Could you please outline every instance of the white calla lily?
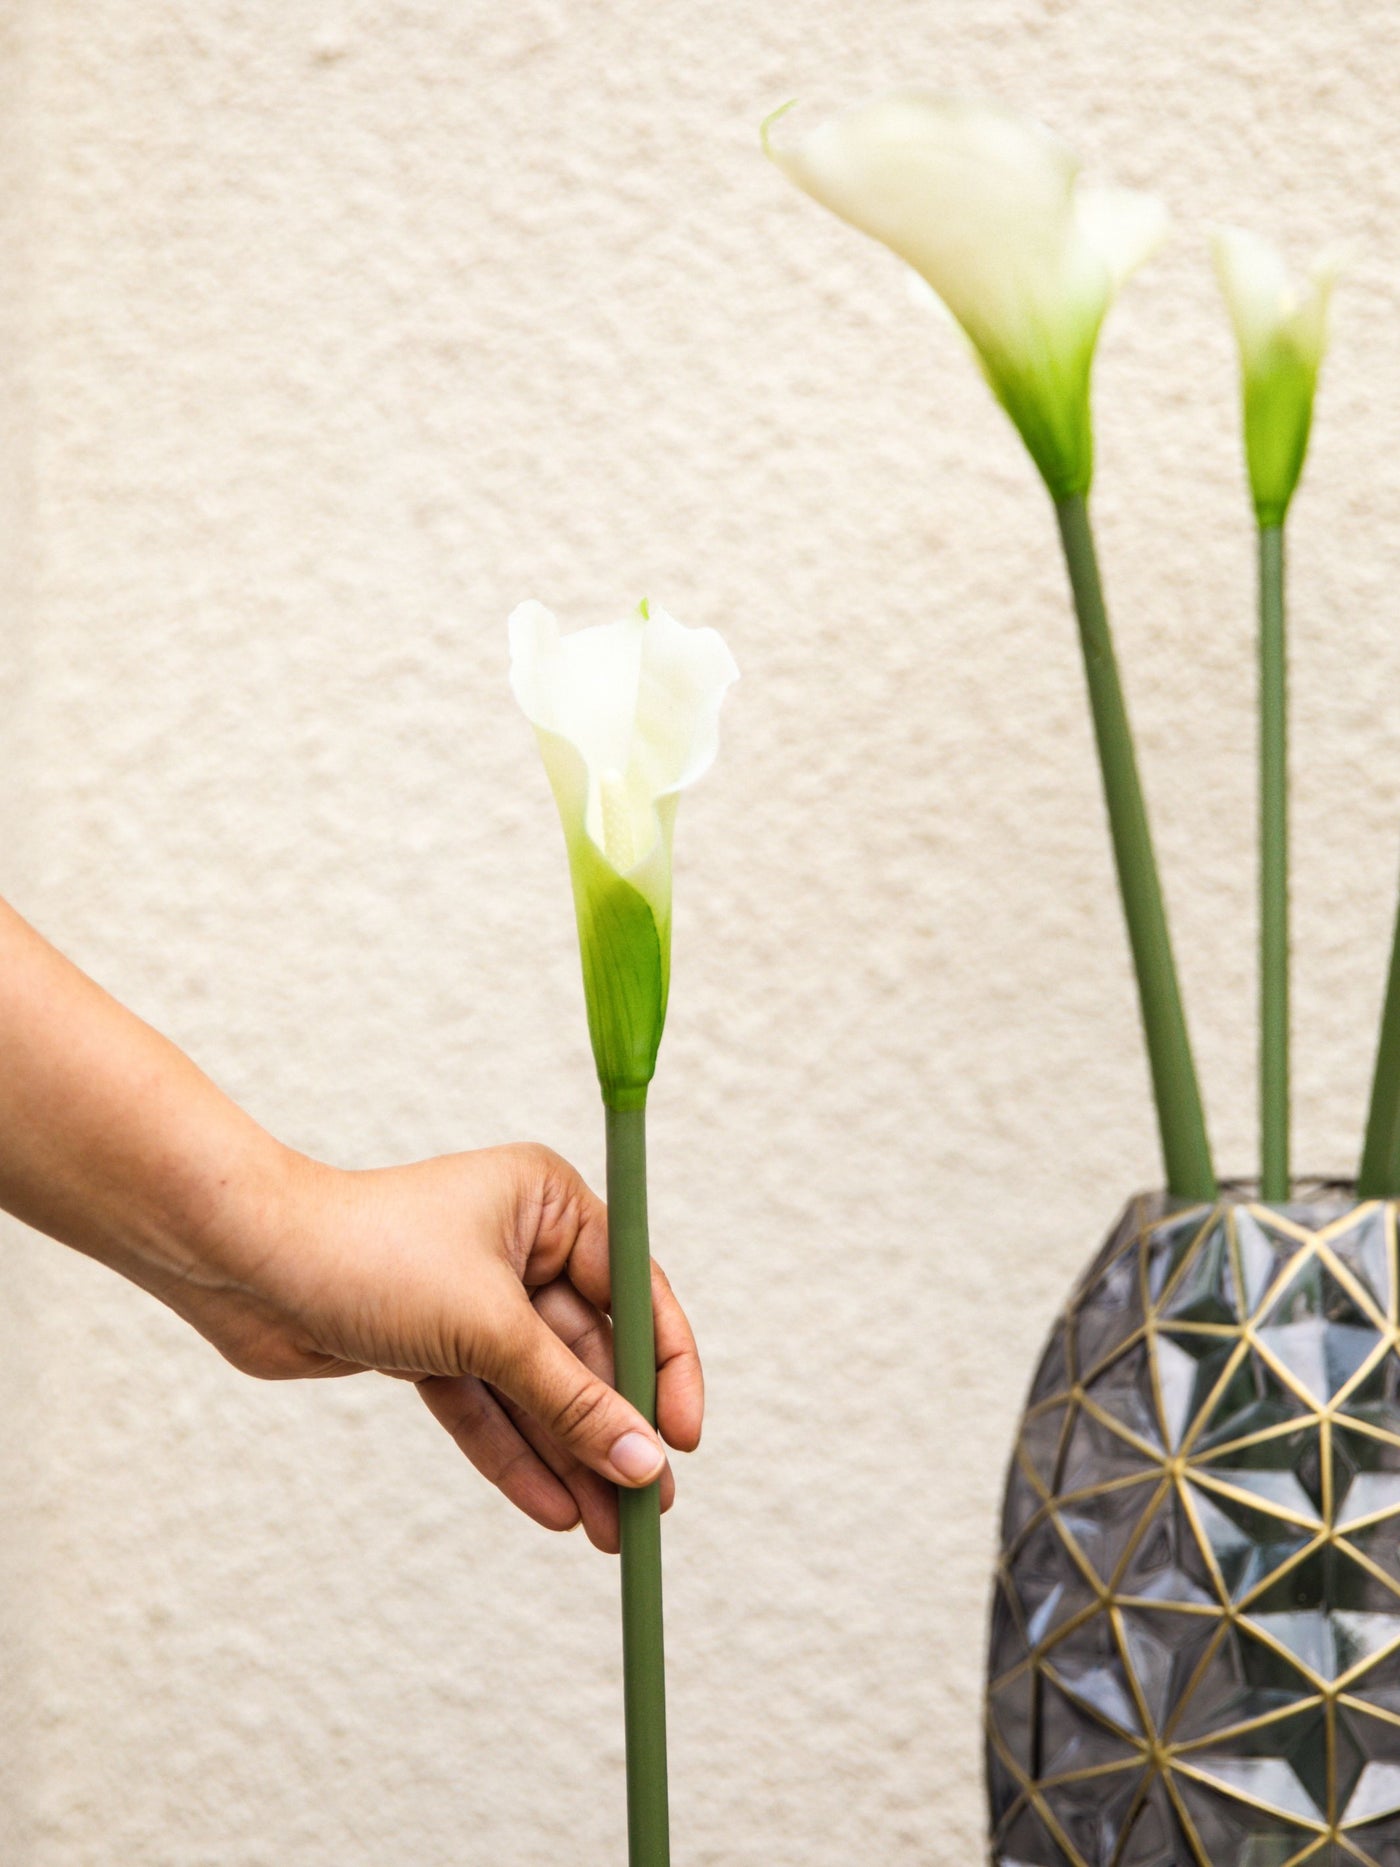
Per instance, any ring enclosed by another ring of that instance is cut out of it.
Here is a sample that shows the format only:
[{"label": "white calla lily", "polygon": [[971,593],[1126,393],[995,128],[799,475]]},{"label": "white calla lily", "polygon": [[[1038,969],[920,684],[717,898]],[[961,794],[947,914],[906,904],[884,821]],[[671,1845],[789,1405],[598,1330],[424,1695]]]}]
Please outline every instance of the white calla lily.
[{"label": "white calla lily", "polygon": [[1093,456],[1088,390],[1093,357],[1104,315],[1123,282],[1161,240],[1167,220],[1156,199],[1124,190],[1084,186],[1074,152],[1042,127],[997,107],[935,92],[903,89],[841,115],[790,148],[775,147],[765,126],[765,148],[794,183],[849,223],[893,249],[928,282],[966,333],[992,389],[1016,425],[1056,500],[1088,492]]},{"label": "white calla lily", "polygon": [[1261,526],[1281,525],[1302,471],[1308,443],[1317,379],[1327,340],[1330,297],[1346,255],[1341,247],[1331,246],[1315,257],[1305,282],[1294,281],[1278,248],[1252,232],[1226,228],[1212,239],[1216,269],[1235,331],[1241,359],[1246,454],[1252,494]]},{"label": "white calla lily", "polygon": [[684,627],[663,610],[644,603],[632,618],[563,635],[551,611],[531,600],[518,606],[509,619],[512,689],[535,731],[565,832],[573,883],[591,1037],[605,1100],[614,1108],[641,1107],[655,1066],[669,990],[673,827],[680,794],[710,767],[717,751],[720,704],[739,672],[726,645],[714,629]]}]

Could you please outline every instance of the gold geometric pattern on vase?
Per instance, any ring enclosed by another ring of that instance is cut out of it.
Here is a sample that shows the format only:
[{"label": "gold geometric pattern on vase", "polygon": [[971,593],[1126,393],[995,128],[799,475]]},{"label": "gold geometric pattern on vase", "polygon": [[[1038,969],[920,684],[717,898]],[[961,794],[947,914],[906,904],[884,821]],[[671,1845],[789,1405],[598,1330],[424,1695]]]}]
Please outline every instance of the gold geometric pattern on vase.
[{"label": "gold geometric pattern on vase", "polygon": [[1348,1187],[1318,1184],[1287,1206],[1269,1206],[1235,1194],[1188,1209],[1157,1194],[1133,1200],[1056,1325],[1033,1385],[1009,1472],[992,1620],[987,1711],[987,1762],[996,1867],[1400,1867],[1400,1335],[1397,1331],[1396,1203],[1356,1201]]}]

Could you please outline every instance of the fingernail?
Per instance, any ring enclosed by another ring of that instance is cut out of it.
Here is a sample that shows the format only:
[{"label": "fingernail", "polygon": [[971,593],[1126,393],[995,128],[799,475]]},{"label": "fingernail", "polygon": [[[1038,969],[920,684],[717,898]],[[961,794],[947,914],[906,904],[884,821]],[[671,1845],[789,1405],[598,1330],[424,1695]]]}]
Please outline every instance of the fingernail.
[{"label": "fingernail", "polygon": [[610,1449],[609,1458],[612,1465],[622,1476],[636,1483],[642,1483],[658,1477],[664,1464],[664,1456],[655,1442],[639,1432],[629,1432],[620,1436]]}]

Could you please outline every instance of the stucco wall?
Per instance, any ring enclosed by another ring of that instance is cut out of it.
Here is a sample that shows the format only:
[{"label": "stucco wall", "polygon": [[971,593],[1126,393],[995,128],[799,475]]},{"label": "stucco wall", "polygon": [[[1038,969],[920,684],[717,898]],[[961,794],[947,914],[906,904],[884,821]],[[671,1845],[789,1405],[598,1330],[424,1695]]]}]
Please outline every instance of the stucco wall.
[{"label": "stucco wall", "polygon": [[[0,886],[19,891],[26,850],[27,691],[34,536],[33,473],[34,425],[29,376],[33,348],[30,324],[33,156],[32,127],[27,107],[28,47],[21,8],[0,9],[0,644],[0,737],[6,780],[0,784]],[[0,1361],[9,1429],[0,1434],[0,1643],[8,1658],[0,1674],[0,1858],[22,1860],[27,1828],[25,1801],[35,1758],[30,1743],[35,1650],[31,1636],[36,1580],[37,1519],[29,1393],[39,1347],[40,1318],[18,1229],[0,1214]],[[26,1416],[16,1431],[16,1408]]]},{"label": "stucco wall", "polygon": [[[1100,534],[1219,1153],[1228,1171],[1253,1163],[1251,544],[1239,466],[1232,355],[1202,230],[1234,218],[1310,248],[1338,234],[1357,241],[1292,540],[1295,696],[1298,1162],[1345,1170],[1357,1146],[1400,842],[1400,319],[1400,39],[1381,4],[877,0],[609,4],[223,0],[12,0],[0,13],[0,498],[5,746],[0,884],[34,920],[292,1143],[359,1165],[527,1135],[602,1171],[563,855],[532,741],[504,685],[504,615],[531,592],[576,621],[605,619],[644,593],[726,632],[742,665],[719,766],[681,818],[673,1010],[653,1105],[654,1231],[706,1350],[712,1416],[667,1532],[676,1860],[700,1867],[971,1862],[980,1844],[977,1681],[999,1472],[1036,1345],[1073,1273],[1128,1191],[1155,1179],[1155,1142],[1071,627],[1046,504],[1013,436],[948,332],[909,306],[896,266],[795,195],[757,155],[758,118],[792,94],[818,111],[910,75],[991,93],[1050,120],[1108,173],[1165,192],[1181,226],[1111,319],[1098,373]],[[577,1537],[553,1540],[510,1513],[396,1383],[255,1386],[136,1290],[16,1228],[3,1235],[0,1854],[15,1867],[542,1867],[622,1858],[615,1571]]]}]

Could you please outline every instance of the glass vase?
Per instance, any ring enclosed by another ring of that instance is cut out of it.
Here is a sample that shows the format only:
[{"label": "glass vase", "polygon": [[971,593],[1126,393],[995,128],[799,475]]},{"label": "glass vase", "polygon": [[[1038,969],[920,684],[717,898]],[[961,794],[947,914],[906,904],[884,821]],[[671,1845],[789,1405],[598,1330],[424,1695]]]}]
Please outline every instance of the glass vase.
[{"label": "glass vase", "polygon": [[990,1640],[986,1754],[995,1867],[1400,1867],[1400,1355],[1397,1351],[1396,1202],[1357,1202],[1349,1185],[1313,1182],[1286,1205],[1266,1205],[1238,1186],[1207,1206],[1147,1194],[1132,1200],[1055,1324],[1032,1387],[1008,1473]]}]

